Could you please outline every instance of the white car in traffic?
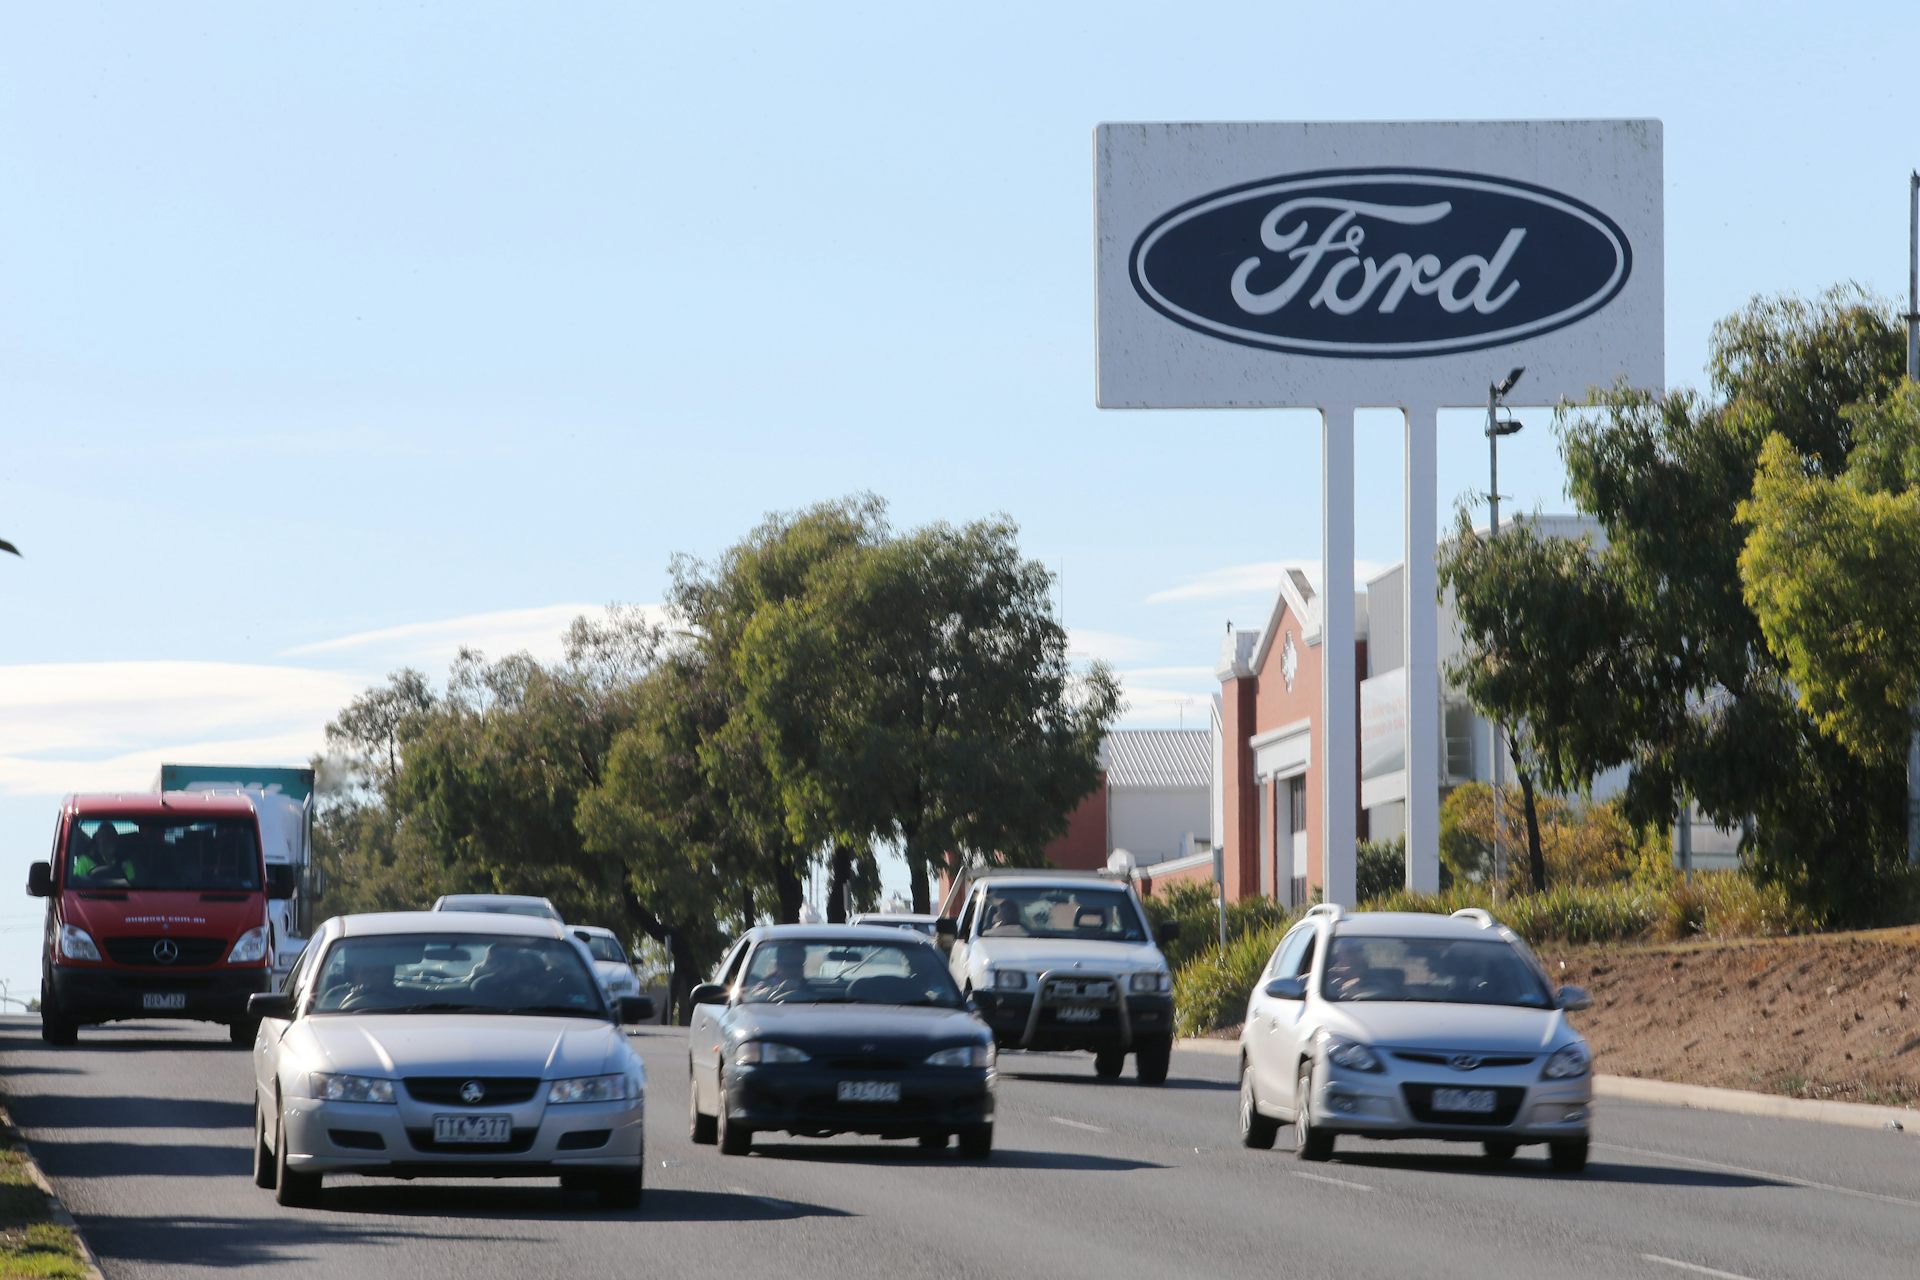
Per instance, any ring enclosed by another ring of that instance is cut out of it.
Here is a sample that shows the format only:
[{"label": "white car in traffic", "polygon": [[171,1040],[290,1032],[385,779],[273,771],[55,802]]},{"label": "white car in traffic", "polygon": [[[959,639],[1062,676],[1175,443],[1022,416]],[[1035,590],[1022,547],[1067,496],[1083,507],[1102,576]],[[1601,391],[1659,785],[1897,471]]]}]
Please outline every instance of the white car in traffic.
[{"label": "white car in traffic", "polygon": [[640,996],[642,992],[640,980],[617,936],[611,930],[597,926],[569,925],[568,930],[587,950],[590,962],[604,990],[612,1000]]}]

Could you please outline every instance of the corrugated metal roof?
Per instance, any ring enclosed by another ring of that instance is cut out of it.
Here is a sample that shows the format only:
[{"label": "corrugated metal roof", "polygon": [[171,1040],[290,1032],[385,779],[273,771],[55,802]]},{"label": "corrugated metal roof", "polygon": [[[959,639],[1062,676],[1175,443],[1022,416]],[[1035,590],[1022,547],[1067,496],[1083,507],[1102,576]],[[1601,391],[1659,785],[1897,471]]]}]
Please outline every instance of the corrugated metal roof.
[{"label": "corrugated metal roof", "polygon": [[1109,788],[1159,788],[1182,787],[1210,788],[1212,769],[1211,733],[1207,730],[1116,730],[1106,738],[1102,753]]}]

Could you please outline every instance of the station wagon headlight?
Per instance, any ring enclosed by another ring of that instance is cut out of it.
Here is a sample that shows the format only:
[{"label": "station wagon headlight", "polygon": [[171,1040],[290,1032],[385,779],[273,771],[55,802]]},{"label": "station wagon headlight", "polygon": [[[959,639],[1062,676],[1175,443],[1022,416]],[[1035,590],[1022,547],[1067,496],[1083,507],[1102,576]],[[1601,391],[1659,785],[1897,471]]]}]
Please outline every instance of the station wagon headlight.
[{"label": "station wagon headlight", "polygon": [[1323,1032],[1325,1057],[1331,1063],[1342,1068],[1362,1072],[1378,1072],[1383,1069],[1380,1059],[1367,1045]]},{"label": "station wagon headlight", "polygon": [[1027,973],[1019,970],[1003,969],[992,972],[994,990],[1009,991],[1018,991],[1027,989],[1029,979]]},{"label": "station wagon headlight", "polygon": [[1591,1068],[1591,1057],[1585,1044],[1576,1042],[1560,1049],[1549,1058],[1542,1072],[1543,1079],[1571,1079],[1585,1076]]},{"label": "station wagon headlight", "polygon": [[746,1041],[736,1048],[733,1060],[736,1065],[761,1065],[805,1063],[811,1056],[799,1048],[779,1043],[760,1041]]},{"label": "station wagon headlight", "polygon": [[930,1054],[926,1061],[928,1066],[943,1068],[971,1068],[982,1069],[990,1067],[993,1062],[993,1051],[990,1045],[956,1046]]},{"label": "station wagon headlight", "polygon": [[231,964],[257,963],[267,956],[267,929],[263,926],[249,930],[238,939],[226,961]]},{"label": "station wagon headlight", "polygon": [[395,1100],[393,1083],[390,1079],[314,1072],[310,1077],[310,1086],[313,1097],[325,1101],[363,1103],[392,1104]]},{"label": "station wagon headlight", "polygon": [[1133,993],[1168,993],[1171,988],[1170,974],[1163,972],[1143,972],[1132,975],[1130,986]]},{"label": "station wagon headlight", "polygon": [[59,953],[65,959],[100,962],[101,956],[93,939],[87,931],[71,924],[63,924],[59,939]]},{"label": "station wagon headlight", "polygon": [[609,1102],[625,1100],[628,1096],[628,1077],[622,1073],[557,1080],[549,1084],[546,1101],[550,1104]]}]

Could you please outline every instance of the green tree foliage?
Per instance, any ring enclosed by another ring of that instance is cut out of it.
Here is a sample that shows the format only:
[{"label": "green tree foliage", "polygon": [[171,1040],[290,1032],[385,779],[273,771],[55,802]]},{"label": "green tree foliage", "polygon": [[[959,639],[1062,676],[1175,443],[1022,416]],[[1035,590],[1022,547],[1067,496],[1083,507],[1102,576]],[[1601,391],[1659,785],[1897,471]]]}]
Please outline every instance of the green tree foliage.
[{"label": "green tree foliage", "polygon": [[1552,791],[1575,792],[1616,764],[1633,766],[1622,812],[1630,824],[1665,824],[1689,795],[1718,823],[1754,822],[1746,857],[1757,872],[1823,915],[1870,918],[1877,901],[1874,871],[1900,839],[1903,782],[1897,767],[1865,761],[1825,734],[1796,698],[1786,664],[1771,648],[1742,581],[1740,560],[1748,530],[1738,519],[1771,436],[1783,441],[1781,457],[1809,475],[1835,477],[1846,470],[1859,432],[1848,406],[1880,402],[1898,382],[1902,338],[1884,308],[1856,294],[1836,292],[1813,304],[1793,299],[1759,300],[1715,328],[1712,400],[1681,391],[1659,397],[1621,387],[1597,394],[1587,408],[1562,412],[1559,427],[1572,498],[1604,526],[1609,543],[1600,551],[1530,535],[1522,525],[1489,542],[1464,527],[1443,557],[1442,580],[1455,591],[1467,645],[1455,673],[1483,711],[1526,728],[1539,778]]}]

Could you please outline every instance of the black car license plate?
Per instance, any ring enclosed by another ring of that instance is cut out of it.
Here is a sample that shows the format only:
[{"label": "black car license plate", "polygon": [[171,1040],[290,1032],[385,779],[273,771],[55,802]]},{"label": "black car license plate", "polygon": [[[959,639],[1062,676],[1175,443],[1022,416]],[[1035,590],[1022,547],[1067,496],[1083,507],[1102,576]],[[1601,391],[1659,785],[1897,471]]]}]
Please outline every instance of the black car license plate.
[{"label": "black car license plate", "polygon": [[896,1103],[900,1101],[901,1092],[899,1081],[840,1081],[837,1086],[837,1100],[843,1102],[878,1103]]},{"label": "black car license plate", "polygon": [[445,1144],[497,1144],[509,1142],[512,1138],[511,1118],[507,1116],[435,1115],[433,1119],[434,1141]]},{"label": "black car license plate", "polygon": [[1097,1006],[1061,1006],[1054,1011],[1058,1021],[1078,1023],[1093,1023],[1099,1020],[1102,1011]]}]

